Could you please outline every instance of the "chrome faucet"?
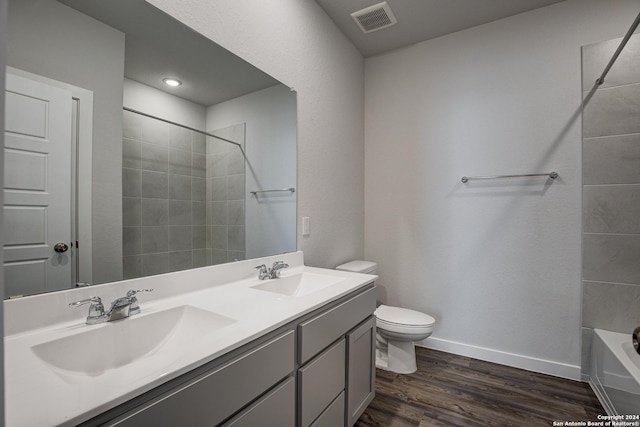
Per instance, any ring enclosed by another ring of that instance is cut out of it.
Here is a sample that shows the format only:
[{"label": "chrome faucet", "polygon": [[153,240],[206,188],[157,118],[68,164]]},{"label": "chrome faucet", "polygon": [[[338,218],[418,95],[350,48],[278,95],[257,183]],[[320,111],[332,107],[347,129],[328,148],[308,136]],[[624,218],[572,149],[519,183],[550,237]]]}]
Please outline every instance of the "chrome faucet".
[{"label": "chrome faucet", "polygon": [[275,261],[273,265],[269,272],[269,278],[271,279],[275,279],[280,277],[280,271],[285,268],[287,268],[290,266],[282,261]]},{"label": "chrome faucet", "polygon": [[88,315],[86,319],[86,324],[90,325],[105,322],[107,318],[105,314],[103,305],[100,297],[95,296],[87,299],[82,300],[70,303],[69,306],[72,307],[76,307],[87,303],[91,303]]},{"label": "chrome faucet", "polygon": [[267,268],[265,264],[261,264],[261,265],[254,267],[259,270],[259,280],[275,279],[280,277],[280,271],[285,268],[290,266],[282,261],[276,261],[271,268]]},{"label": "chrome faucet", "polygon": [[131,290],[127,292],[126,296],[118,298],[111,303],[109,311],[105,312],[103,304],[100,297],[95,296],[90,298],[70,303],[69,307],[76,307],[87,303],[91,303],[86,321],[89,325],[118,320],[141,313],[136,294],[142,292],[150,292],[154,289],[141,289],[139,290]]}]

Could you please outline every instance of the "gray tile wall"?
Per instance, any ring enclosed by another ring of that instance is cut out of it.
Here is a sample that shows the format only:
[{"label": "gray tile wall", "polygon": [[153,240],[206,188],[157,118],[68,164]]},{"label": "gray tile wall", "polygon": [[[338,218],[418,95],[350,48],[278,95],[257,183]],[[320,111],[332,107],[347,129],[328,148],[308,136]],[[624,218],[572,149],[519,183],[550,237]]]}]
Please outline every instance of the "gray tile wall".
[{"label": "gray tile wall", "polygon": [[[244,155],[238,147],[223,141],[208,137],[207,154],[207,246],[211,248],[211,263],[216,264],[245,259],[246,254],[245,233],[245,166]],[[232,126],[208,132],[231,141],[245,141],[245,123]]]},{"label": "gray tile wall", "polygon": [[635,35],[631,40],[605,80],[605,84],[598,88],[591,98],[587,95],[619,44],[620,38],[583,47],[583,86],[585,97],[583,109],[583,232],[582,375],[588,378],[590,349],[593,328],[630,333],[640,322],[640,35]]},{"label": "gray tile wall", "polygon": [[[216,176],[224,180],[224,196],[231,194],[242,204],[241,217],[236,214],[233,218],[242,229],[242,239],[244,239],[244,160],[241,165],[233,164],[233,176],[229,179],[226,174],[228,169],[227,164],[221,173],[213,170],[221,164],[213,161],[213,142],[206,139],[204,135],[133,113],[124,111],[123,123],[123,275],[125,279],[169,272],[204,266],[235,259],[243,259],[244,240],[240,243],[225,236],[225,250],[243,248],[232,254],[218,255],[219,241],[211,238],[209,218],[214,218],[207,211],[213,207],[210,203],[215,198],[208,183],[210,176]],[[227,180],[232,182],[231,189],[227,189]],[[242,135],[244,143],[244,125],[242,125]],[[226,157],[233,158],[230,150]]]}]

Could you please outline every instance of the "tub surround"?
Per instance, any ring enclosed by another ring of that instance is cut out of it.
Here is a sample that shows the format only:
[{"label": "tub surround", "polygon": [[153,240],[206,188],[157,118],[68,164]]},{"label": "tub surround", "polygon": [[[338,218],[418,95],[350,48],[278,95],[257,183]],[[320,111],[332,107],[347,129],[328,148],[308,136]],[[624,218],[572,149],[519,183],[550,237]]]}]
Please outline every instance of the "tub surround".
[{"label": "tub surround", "polygon": [[[591,349],[591,378],[589,383],[609,416],[637,415],[639,407],[640,383],[640,355],[636,354],[632,344],[631,335],[598,329],[594,329],[593,343]],[[623,418],[632,422],[637,421],[637,418]]]},{"label": "tub surround", "polygon": [[[5,301],[5,323],[6,421],[11,426],[50,425],[75,425],[217,358],[318,308],[374,281],[378,276],[321,269],[305,266],[302,251],[279,256],[256,259],[78,289]],[[112,327],[114,324],[85,325],[88,307],[69,308],[68,303],[96,295],[101,297],[105,305],[130,289],[154,288],[153,292],[138,295],[142,313],[133,318],[117,321],[123,325],[173,309],[187,306],[190,311],[214,313],[225,321],[223,326],[213,331],[202,330],[201,335],[186,341],[179,346],[164,351],[162,346],[133,362],[101,372],[77,372],[52,366],[38,357],[31,347],[97,328]],[[255,266],[264,263],[269,265],[280,259],[291,266],[282,272],[283,278],[302,273],[336,277],[334,284],[304,295],[293,297],[251,288],[259,283]],[[38,411],[33,410],[33,402],[38,402]]]},{"label": "tub surround", "polygon": [[640,149],[640,61],[640,34],[632,36],[602,85],[593,92],[594,82],[614,53],[622,39],[618,38],[584,46],[582,50],[583,84],[584,103],[583,107],[582,184],[583,204],[582,208],[583,248],[582,277],[582,379],[587,381],[591,373],[590,350],[594,328],[624,333],[630,337],[633,330],[640,322],[640,312],[637,308],[640,300],[640,264],[636,261],[640,243],[640,158],[637,153]]}]

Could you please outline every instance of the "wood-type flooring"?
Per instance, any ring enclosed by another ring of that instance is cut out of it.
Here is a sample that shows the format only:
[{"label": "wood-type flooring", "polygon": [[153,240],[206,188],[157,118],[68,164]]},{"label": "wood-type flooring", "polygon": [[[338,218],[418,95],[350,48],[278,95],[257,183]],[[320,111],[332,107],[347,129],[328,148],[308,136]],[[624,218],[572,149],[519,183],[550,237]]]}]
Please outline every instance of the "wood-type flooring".
[{"label": "wood-type flooring", "polygon": [[458,426],[462,427],[477,426],[553,426],[553,422],[580,421],[597,421],[597,416],[606,414],[588,384],[564,379],[420,347],[416,347],[418,372],[408,375],[400,375],[377,369],[376,396],[356,424],[357,427],[405,427]]}]

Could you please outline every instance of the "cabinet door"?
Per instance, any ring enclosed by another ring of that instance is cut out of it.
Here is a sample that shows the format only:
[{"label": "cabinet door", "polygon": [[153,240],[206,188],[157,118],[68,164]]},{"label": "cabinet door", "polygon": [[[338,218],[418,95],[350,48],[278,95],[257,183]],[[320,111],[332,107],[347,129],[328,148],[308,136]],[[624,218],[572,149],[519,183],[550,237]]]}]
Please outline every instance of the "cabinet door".
[{"label": "cabinet door", "polygon": [[370,317],[351,331],[347,333],[347,397],[347,426],[353,426],[375,396],[375,341],[376,337],[375,326],[375,315]]}]

